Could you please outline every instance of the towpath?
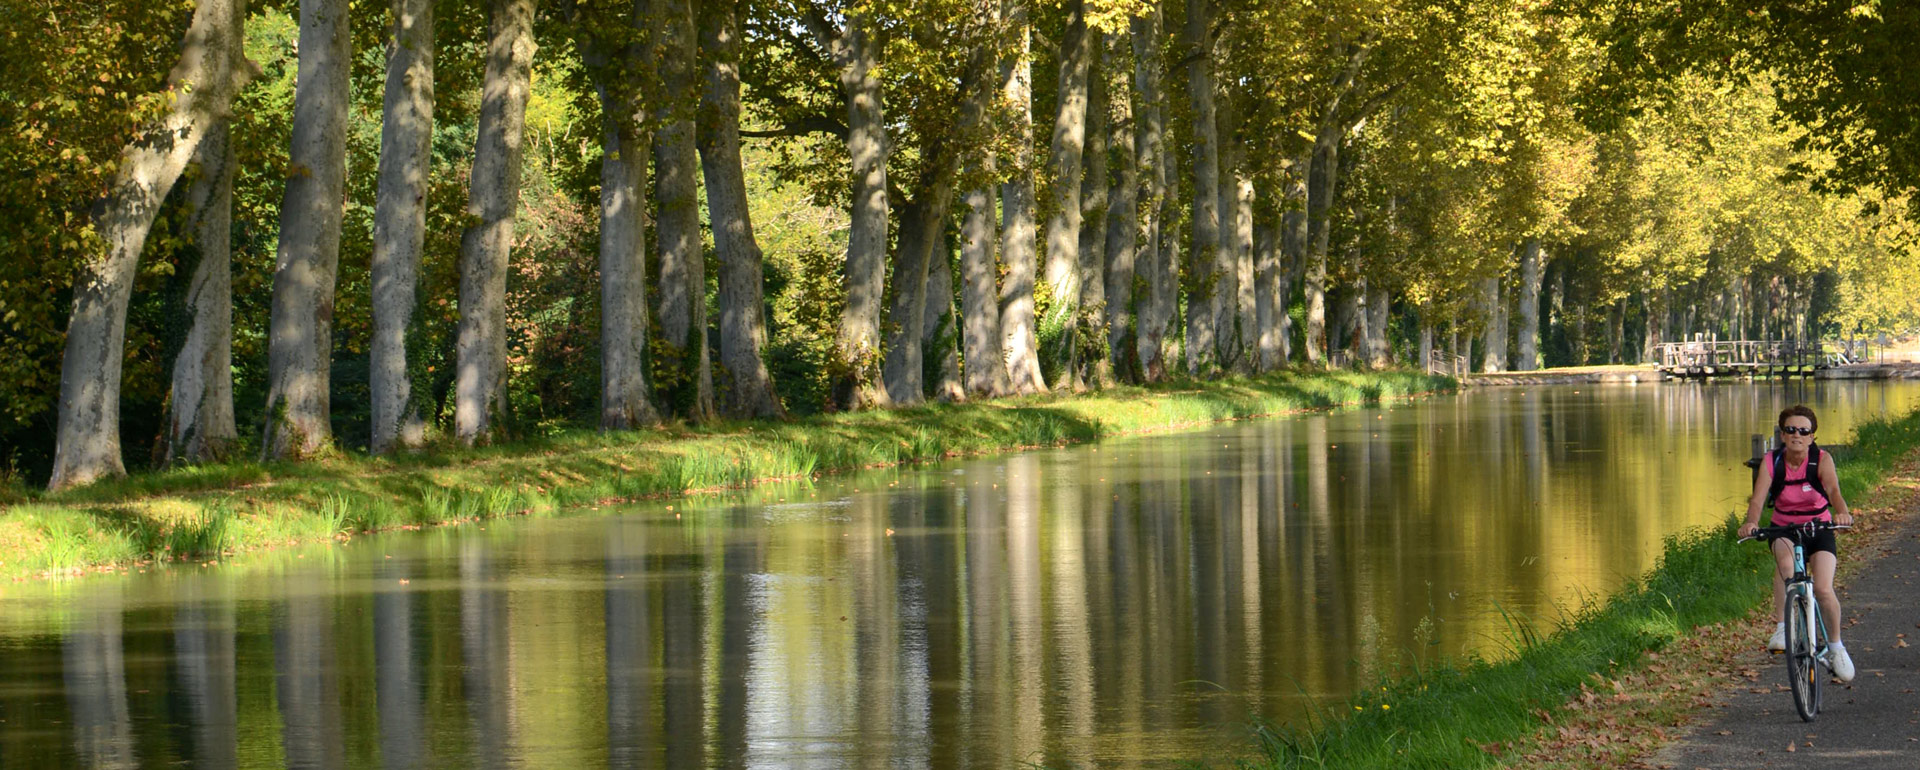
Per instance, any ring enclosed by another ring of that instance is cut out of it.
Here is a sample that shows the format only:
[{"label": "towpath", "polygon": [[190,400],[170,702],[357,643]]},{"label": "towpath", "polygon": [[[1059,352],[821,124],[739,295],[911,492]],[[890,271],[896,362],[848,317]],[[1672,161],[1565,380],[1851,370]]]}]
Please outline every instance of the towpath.
[{"label": "towpath", "polygon": [[[1662,750],[1649,764],[1660,768],[1726,770],[1736,768],[1883,768],[1905,770],[1920,768],[1920,516],[1906,515],[1876,554],[1850,554],[1874,560],[1852,576],[1840,590],[1847,625],[1842,632],[1858,671],[1850,686],[1828,681],[1822,712],[1814,723],[1803,722],[1794,711],[1791,696],[1785,689],[1784,662],[1764,651],[1760,637],[1738,661],[1758,671],[1758,678],[1723,693],[1690,736]],[[1850,556],[1843,540],[1842,557]]]}]

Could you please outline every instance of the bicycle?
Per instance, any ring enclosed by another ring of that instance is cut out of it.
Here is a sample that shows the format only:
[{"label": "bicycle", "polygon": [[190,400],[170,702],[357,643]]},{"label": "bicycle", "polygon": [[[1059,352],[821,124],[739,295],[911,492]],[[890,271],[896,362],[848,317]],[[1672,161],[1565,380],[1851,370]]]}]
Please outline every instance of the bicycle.
[{"label": "bicycle", "polygon": [[1799,525],[1761,527],[1752,535],[1738,541],[1763,540],[1772,535],[1787,537],[1793,544],[1793,577],[1786,582],[1785,651],[1789,683],[1797,713],[1804,721],[1813,722],[1821,706],[1821,684],[1831,666],[1831,652],[1820,609],[1814,595],[1813,583],[1806,570],[1804,539],[1826,530],[1838,531],[1851,528],[1823,522],[1811,522]]}]

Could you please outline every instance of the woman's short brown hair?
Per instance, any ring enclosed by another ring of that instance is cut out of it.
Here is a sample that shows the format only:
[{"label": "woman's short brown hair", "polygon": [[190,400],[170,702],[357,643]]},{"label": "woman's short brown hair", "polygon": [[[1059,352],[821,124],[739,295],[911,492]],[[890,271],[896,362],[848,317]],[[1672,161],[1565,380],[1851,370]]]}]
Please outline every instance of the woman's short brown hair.
[{"label": "woman's short brown hair", "polygon": [[1785,409],[1780,413],[1777,423],[1778,427],[1784,427],[1786,419],[1796,416],[1808,418],[1810,427],[1818,431],[1818,419],[1814,411],[1809,407],[1802,404],[1796,404]]}]

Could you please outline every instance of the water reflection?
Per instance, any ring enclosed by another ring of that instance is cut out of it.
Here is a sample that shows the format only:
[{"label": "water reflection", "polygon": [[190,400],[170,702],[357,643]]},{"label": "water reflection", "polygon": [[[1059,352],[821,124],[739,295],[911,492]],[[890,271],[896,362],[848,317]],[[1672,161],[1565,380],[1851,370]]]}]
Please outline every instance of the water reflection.
[{"label": "water reflection", "polygon": [[[627,516],[515,521],[358,541],[345,547],[264,555],[234,564],[8,588],[0,614],[0,766],[589,767],[984,767],[1211,758],[1243,741],[1249,718],[1296,719],[1311,698],[1341,696],[1411,657],[1500,650],[1505,613],[1550,624],[1563,608],[1653,566],[1665,534],[1722,519],[1742,498],[1747,436],[1793,395],[1750,385],[1483,391],[1396,408],[1225,426],[1217,430],[766,489],[737,500],[639,508]],[[1906,410],[1920,400],[1920,386],[1859,382],[1810,390],[1831,437],[1866,415]]]}]

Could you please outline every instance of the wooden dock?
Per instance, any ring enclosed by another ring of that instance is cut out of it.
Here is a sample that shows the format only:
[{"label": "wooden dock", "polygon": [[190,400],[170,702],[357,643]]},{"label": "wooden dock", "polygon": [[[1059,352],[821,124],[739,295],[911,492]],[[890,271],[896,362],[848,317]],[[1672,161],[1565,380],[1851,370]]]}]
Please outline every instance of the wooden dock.
[{"label": "wooden dock", "polygon": [[1658,369],[1669,378],[1704,379],[1720,377],[1811,377],[1821,370],[1847,363],[1828,360],[1819,344],[1789,341],[1729,341],[1697,340],[1682,342],[1662,343],[1657,346]]}]

